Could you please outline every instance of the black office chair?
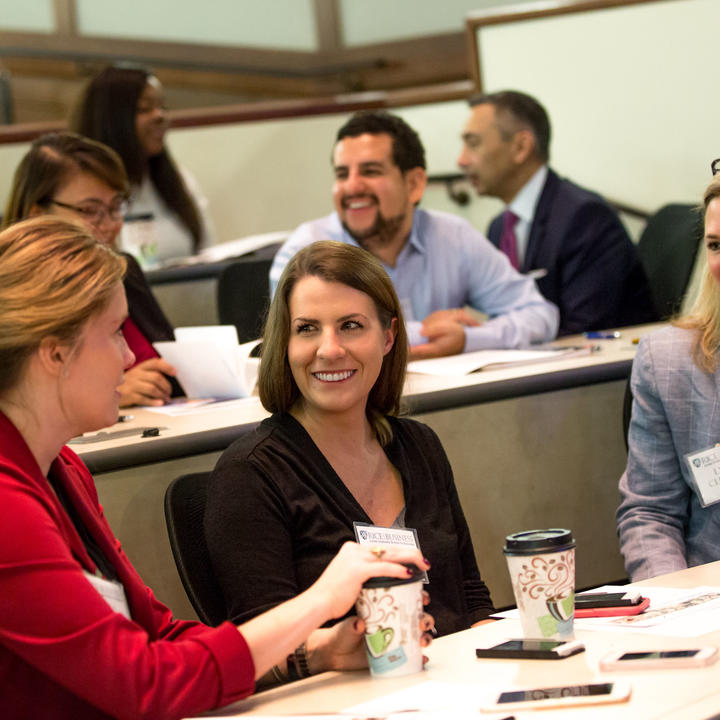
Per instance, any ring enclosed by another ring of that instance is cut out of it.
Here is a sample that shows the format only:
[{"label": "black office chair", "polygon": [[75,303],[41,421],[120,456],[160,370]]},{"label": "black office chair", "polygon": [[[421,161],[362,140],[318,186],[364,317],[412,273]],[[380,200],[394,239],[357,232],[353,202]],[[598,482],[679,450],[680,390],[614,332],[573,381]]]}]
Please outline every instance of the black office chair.
[{"label": "black office chair", "polygon": [[699,246],[704,234],[702,215],[693,204],[668,204],[656,212],[649,220],[638,242],[638,252],[647,276],[658,316],[663,320],[679,311],[693,270]]},{"label": "black office chair", "polygon": [[213,572],[204,536],[203,521],[209,472],[182,475],[171,482],[165,493],[164,506],[167,528],[173,555],[183,586],[199,618],[208,625],[215,626],[227,618],[224,598]]},{"label": "black office chair", "polygon": [[265,247],[251,255],[240,258],[225,269],[218,278],[217,291],[218,315],[220,324],[236,326],[239,342],[243,343],[260,337],[270,301],[269,282],[268,277],[273,258],[280,244]]}]

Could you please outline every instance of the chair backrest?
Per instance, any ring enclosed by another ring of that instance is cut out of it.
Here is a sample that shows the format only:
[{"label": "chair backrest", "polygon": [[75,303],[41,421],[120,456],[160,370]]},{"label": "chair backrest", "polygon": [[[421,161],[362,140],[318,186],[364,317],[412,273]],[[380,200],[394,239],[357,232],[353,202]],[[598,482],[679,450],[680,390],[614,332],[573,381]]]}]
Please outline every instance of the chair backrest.
[{"label": "chair backrest", "polygon": [[275,252],[279,249],[279,244],[263,248],[250,256],[241,258],[225,268],[218,278],[217,289],[217,301],[219,324],[232,325],[236,327],[240,344],[260,337],[270,300],[269,283],[269,272]]},{"label": "chair backrest", "polygon": [[180,577],[186,592],[198,616],[204,623],[214,626],[227,619],[224,597],[213,572],[205,540],[203,521],[209,472],[203,472],[183,475],[172,481],[166,490],[164,504],[166,522],[171,548]]},{"label": "chair backrest", "polygon": [[657,211],[649,220],[638,242],[638,252],[647,276],[659,318],[666,319],[679,310],[691,276],[702,237],[704,233],[702,216],[692,204],[669,204]]}]

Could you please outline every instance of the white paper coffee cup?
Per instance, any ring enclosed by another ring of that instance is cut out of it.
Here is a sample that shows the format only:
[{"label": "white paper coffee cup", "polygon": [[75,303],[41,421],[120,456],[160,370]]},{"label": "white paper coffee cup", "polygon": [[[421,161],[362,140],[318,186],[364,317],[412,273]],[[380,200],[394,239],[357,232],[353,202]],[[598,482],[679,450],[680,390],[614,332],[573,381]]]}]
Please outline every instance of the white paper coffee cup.
[{"label": "white paper coffee cup", "polygon": [[356,613],[365,623],[364,641],[371,674],[375,677],[395,677],[420,672],[423,668],[420,624],[423,614],[422,591],[422,580],[419,576],[403,579],[382,577],[371,579],[365,583],[356,603]]},{"label": "white paper coffee cup", "polygon": [[507,536],[504,548],[514,594],[520,617],[524,638],[569,639],[573,637],[575,568],[575,543],[570,530],[553,528],[545,530],[524,531]]}]

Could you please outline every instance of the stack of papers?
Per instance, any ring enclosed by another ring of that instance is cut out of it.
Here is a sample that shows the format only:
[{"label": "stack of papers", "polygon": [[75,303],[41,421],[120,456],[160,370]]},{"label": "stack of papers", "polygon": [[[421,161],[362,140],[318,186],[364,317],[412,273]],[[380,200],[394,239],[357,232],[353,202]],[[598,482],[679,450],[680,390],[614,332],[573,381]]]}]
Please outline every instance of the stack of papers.
[{"label": "stack of papers", "polygon": [[205,326],[200,327],[177,328],[175,332],[176,342],[157,342],[152,345],[161,356],[177,369],[177,378],[185,391],[188,398],[219,399],[244,398],[252,394],[256,384],[260,359],[249,357],[252,350],[259,344],[260,339],[239,345],[235,326]]}]

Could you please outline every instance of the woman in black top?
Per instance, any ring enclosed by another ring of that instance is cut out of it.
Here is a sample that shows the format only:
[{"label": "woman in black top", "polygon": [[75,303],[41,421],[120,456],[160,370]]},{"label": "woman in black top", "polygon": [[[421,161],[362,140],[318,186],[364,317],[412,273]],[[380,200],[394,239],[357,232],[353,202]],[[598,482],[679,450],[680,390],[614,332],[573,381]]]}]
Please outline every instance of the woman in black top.
[{"label": "woman in black top", "polygon": [[271,306],[265,331],[259,381],[260,400],[274,415],[225,451],[212,475],[205,518],[205,533],[215,571],[225,594],[229,618],[247,619],[309,588],[342,542],[355,538],[354,523],[416,530],[420,549],[432,565],[429,575],[430,610],[440,634],[461,630],[487,617],[493,609],[489,593],[478,572],[468,528],[461,509],[447,457],[433,431],[414,420],[397,418],[407,359],[407,339],[398,298],[384,268],[368,252],[343,243],[319,242],[302,249],[286,267]]}]

